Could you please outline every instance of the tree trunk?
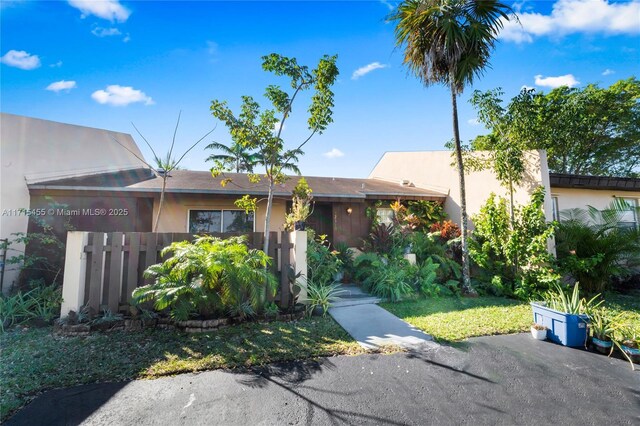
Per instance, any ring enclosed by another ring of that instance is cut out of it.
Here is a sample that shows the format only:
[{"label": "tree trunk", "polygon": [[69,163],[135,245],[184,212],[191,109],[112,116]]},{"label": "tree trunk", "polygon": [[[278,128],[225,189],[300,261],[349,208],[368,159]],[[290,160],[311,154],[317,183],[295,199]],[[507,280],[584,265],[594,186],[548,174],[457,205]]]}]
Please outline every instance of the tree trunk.
[{"label": "tree trunk", "polygon": [[468,221],[466,205],[466,194],[464,168],[459,130],[457,106],[457,99],[456,90],[453,84],[451,84],[451,91],[453,119],[453,127],[455,146],[455,152],[457,163],[459,177],[460,197],[461,221],[462,255],[463,294],[474,295],[475,293],[471,285],[470,276],[470,269],[468,245]]},{"label": "tree trunk", "polygon": [[[511,229],[512,237],[515,229],[515,214],[514,210],[515,208],[514,197],[513,180],[509,179],[510,203],[510,209]],[[519,266],[517,247],[514,256],[514,277],[517,277]]]},{"label": "tree trunk", "polygon": [[[155,221],[153,232],[157,232],[162,209],[163,207],[164,198],[166,185],[167,175],[163,176],[163,182],[162,186],[160,199],[159,203],[158,210]],[[164,172],[167,173],[167,171]]]},{"label": "tree trunk", "polygon": [[263,251],[268,255],[269,246],[270,240],[269,242],[270,230],[270,220],[272,208],[273,198],[273,190],[274,184],[272,180],[270,179],[265,218],[264,233],[264,238]]}]

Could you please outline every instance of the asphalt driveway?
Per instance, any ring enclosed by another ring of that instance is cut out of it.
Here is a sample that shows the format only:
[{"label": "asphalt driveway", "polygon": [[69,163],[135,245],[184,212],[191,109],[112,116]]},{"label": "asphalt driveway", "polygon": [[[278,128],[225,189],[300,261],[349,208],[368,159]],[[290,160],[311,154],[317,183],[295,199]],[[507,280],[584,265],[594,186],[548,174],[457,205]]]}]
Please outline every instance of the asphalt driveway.
[{"label": "asphalt driveway", "polygon": [[152,380],[82,386],[49,392],[39,397],[8,421],[7,425],[51,425],[74,424],[105,425],[244,425],[352,424],[424,425],[429,424],[640,424],[640,371],[632,372],[628,362],[535,340],[526,334],[515,335],[474,338],[457,348],[442,346],[419,354],[369,355],[323,359],[318,362],[299,362],[275,365],[243,372],[216,371]]}]

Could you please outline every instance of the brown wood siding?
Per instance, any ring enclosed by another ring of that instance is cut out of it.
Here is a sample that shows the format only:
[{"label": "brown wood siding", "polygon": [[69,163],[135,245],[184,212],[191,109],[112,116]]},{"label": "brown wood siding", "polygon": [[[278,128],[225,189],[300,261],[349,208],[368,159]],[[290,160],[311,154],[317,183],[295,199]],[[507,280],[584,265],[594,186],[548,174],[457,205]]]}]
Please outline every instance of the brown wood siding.
[{"label": "brown wood siding", "polygon": [[[364,239],[369,233],[371,225],[371,221],[366,215],[366,208],[371,204],[365,203],[333,203],[333,231],[334,243],[344,242],[351,247],[361,247]],[[348,208],[352,209],[351,215],[346,212]]]},{"label": "brown wood siding", "polygon": [[[66,237],[65,220],[70,218],[70,223],[75,231],[112,232],[116,231],[123,232],[148,232],[152,230],[152,215],[153,201],[149,198],[140,198],[124,196],[52,196],[52,202],[65,205],[64,210],[68,210],[72,215],[65,216],[56,211],[53,215],[48,214],[50,208],[50,201],[46,199],[44,195],[32,195],[30,201],[30,209],[44,209],[48,213],[44,216],[46,221],[53,226],[55,232]],[[34,232],[36,228],[35,223],[30,221],[29,232]],[[102,213],[89,214],[89,210],[94,213],[102,208]]]}]

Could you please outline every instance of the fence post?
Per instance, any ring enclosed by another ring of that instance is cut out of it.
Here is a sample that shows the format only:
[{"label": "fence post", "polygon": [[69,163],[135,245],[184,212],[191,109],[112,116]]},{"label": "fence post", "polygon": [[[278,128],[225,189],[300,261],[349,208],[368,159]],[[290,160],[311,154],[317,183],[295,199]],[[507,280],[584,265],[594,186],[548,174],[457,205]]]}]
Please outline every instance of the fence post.
[{"label": "fence post", "polygon": [[[307,266],[307,231],[294,231],[289,234],[290,242],[294,245],[292,259],[291,257],[291,262],[294,268],[294,273],[296,276],[299,272],[301,277],[297,279],[297,283],[306,283],[308,271]],[[307,293],[304,287],[301,286],[299,295],[297,300],[301,303],[306,303],[307,297]]]},{"label": "fence post", "polygon": [[71,310],[77,312],[84,303],[87,256],[84,249],[88,242],[88,232],[70,231],[67,235],[65,262],[62,293],[63,300],[61,308],[61,317],[66,317]]}]

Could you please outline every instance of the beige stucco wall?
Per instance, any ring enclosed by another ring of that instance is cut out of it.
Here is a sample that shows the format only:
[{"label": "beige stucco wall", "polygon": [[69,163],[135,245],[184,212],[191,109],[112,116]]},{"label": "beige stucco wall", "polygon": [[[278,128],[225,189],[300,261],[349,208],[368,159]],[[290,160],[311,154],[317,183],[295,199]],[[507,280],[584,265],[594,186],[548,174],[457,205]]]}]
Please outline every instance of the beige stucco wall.
[{"label": "beige stucco wall", "polygon": [[[424,151],[420,152],[386,152],[368,177],[400,182],[405,179],[409,180],[419,187],[436,190],[448,195],[444,207],[447,214],[453,221],[460,223],[461,216],[460,209],[460,193],[457,168],[454,164],[455,160],[450,151]],[[525,153],[526,165],[525,180],[515,191],[514,202],[521,204],[527,203],[533,190],[542,184],[547,189],[547,196],[545,200],[545,213],[548,219],[552,220],[552,204],[549,191],[549,175],[545,151],[529,151]],[[501,185],[491,170],[486,170],[478,172],[465,172],[465,178],[467,209],[469,216],[476,214],[492,192],[508,198],[509,194],[507,188]]]},{"label": "beige stucco wall", "polygon": [[630,198],[636,198],[640,203],[640,191],[627,191],[599,190],[576,188],[559,188],[555,187],[551,189],[552,196],[557,197],[558,201],[558,211],[576,208],[584,208],[587,206],[592,206],[600,210],[604,209],[611,204],[615,197]]},{"label": "beige stucco wall", "polygon": [[[219,209],[240,210],[234,205],[235,198],[220,198],[219,196],[202,194],[203,195],[189,195],[167,194],[162,211],[158,228],[158,232],[188,232],[188,218],[189,210],[193,209],[198,210],[204,210],[208,209],[215,210]],[[275,199],[273,205],[270,222],[270,231],[283,231],[286,211],[286,201]],[[264,231],[266,208],[266,201],[262,201],[258,203],[258,209],[256,213],[255,228],[256,233]],[[154,200],[154,221],[157,214],[159,203],[159,197]]]},{"label": "beige stucco wall", "polygon": [[[26,216],[8,214],[5,210],[29,208],[30,202],[27,184],[50,179],[78,176],[86,174],[138,167],[144,167],[141,161],[113,140],[115,138],[141,157],[141,153],[130,135],[116,132],[61,123],[4,113],[0,113],[0,161],[1,165],[0,182],[0,212],[6,213],[0,216],[0,238],[12,238],[12,234],[27,231],[28,220]],[[7,291],[17,278],[17,266],[8,266],[4,278],[3,291]],[[24,250],[22,245],[14,245],[8,257]]]}]

